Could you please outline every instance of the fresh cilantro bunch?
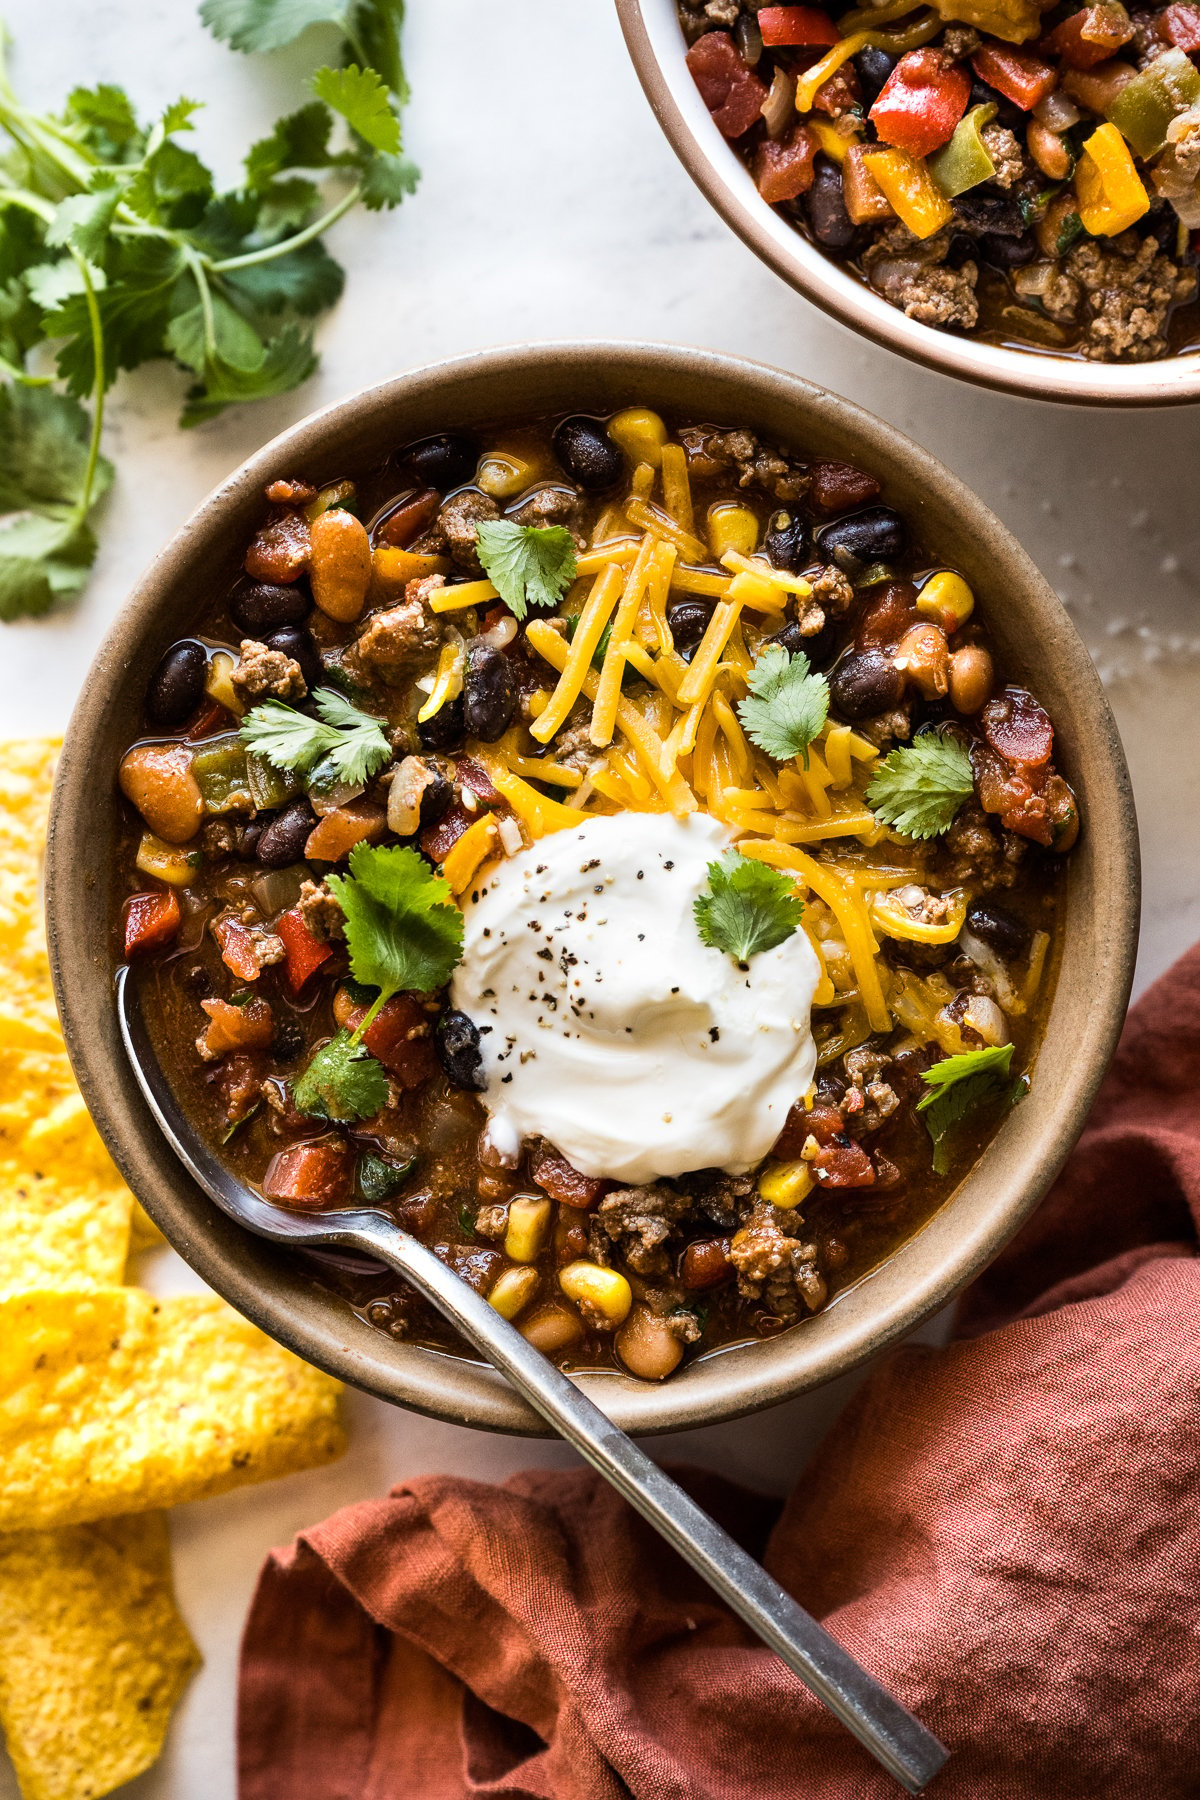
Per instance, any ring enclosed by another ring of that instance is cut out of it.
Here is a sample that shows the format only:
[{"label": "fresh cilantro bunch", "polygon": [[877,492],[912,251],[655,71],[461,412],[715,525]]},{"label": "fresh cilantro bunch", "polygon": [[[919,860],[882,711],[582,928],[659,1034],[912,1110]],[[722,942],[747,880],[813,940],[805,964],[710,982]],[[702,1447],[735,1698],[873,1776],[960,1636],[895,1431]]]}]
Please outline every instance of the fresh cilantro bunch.
[{"label": "fresh cilantro bunch", "polygon": [[[6,173],[0,196],[0,537],[0,620],[38,614],[81,589],[97,548],[89,519],[113,476],[100,451],[105,396],[120,372],[157,358],[171,360],[191,377],[180,423],[195,426],[231,404],[286,393],[316,369],[311,322],[341,296],[344,272],[323,247],[323,234],[354,206],[392,207],[414,188],[418,171],[402,154],[400,114],[407,93],[400,53],[403,0],[208,0],[201,13],[212,31],[240,49],[267,49],[289,43],[311,24],[338,29],[338,52],[310,81],[312,98],[248,150],[238,186],[219,192],[211,172],[185,141],[200,103],[180,98],[147,125],[115,84],[73,89],[59,113],[39,114],[19,102],[0,60],[0,145]],[[46,346],[53,346],[55,374],[46,374]],[[342,191],[324,193],[319,183],[335,179]]]},{"label": "fresh cilantro bunch", "polygon": [[692,903],[699,936],[706,945],[730,954],[743,966],[756,953],[779,946],[798,930],[804,906],[795,893],[793,882],[787,875],[734,850],[707,865],[708,889]]},{"label": "fresh cilantro bunch", "polygon": [[525,618],[530,607],[554,608],[576,576],[577,563],[575,541],[564,526],[524,526],[509,520],[481,521],[477,534],[477,553],[481,564],[499,594],[519,621]]},{"label": "fresh cilantro bunch", "polygon": [[807,768],[810,747],[827,720],[830,699],[828,682],[823,674],[813,672],[803,651],[792,654],[777,645],[766,648],[752,666],[747,679],[749,696],[738,704],[738,715],[750,739],[775,761],[784,762],[800,757]]},{"label": "fresh cilantro bunch", "polygon": [[239,734],[243,743],[277,769],[307,776],[324,761],[334,779],[354,786],[370,779],[391,759],[392,751],[383,721],[362,712],[334,689],[320,688],[311,696],[319,717],[315,720],[283,702],[271,699],[252,709],[243,719]]},{"label": "fresh cilantro bunch", "polygon": [[933,1170],[938,1174],[948,1173],[950,1146],[955,1129],[967,1115],[984,1103],[1003,1104],[1006,1110],[1023,1097],[1027,1086],[1023,1078],[1012,1079],[1010,1075],[1013,1047],[1012,1043],[1001,1046],[989,1047],[949,1056],[925,1071],[922,1078],[931,1091],[917,1103],[917,1111],[924,1114],[926,1126],[933,1144]]},{"label": "fresh cilantro bunch", "polygon": [[929,839],[947,832],[964,802],[975,792],[970,754],[957,738],[933,730],[919,734],[910,745],[894,749],[880,765],[866,791],[867,802],[883,821],[913,839]]}]

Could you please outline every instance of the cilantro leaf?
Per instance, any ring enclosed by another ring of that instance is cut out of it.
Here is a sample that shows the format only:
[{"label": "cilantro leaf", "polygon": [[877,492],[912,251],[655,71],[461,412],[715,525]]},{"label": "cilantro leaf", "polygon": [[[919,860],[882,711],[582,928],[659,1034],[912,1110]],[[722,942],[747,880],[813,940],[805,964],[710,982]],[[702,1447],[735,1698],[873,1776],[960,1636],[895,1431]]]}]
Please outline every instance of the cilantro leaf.
[{"label": "cilantro leaf", "polygon": [[360,711],[333,688],[322,687],[311,696],[319,716],[316,720],[279,700],[269,700],[251,710],[242,721],[239,734],[243,743],[278,769],[306,775],[327,758],[334,778],[352,785],[367,781],[391,760],[392,750],[382,721]]},{"label": "cilantro leaf", "polygon": [[339,70],[325,67],[315,72],[310,84],[315,95],[332,110],[344,118],[353,131],[376,150],[389,155],[397,155],[401,148],[400,122],[392,107],[388,89],[380,75],[374,69],[364,69],[353,63]]},{"label": "cilantro leaf", "polygon": [[551,608],[557,605],[577,573],[576,547],[570,532],[564,526],[525,526],[509,520],[482,521],[478,527],[477,551],[481,565],[502,598],[519,621],[524,619],[530,606]]},{"label": "cilantro leaf", "polygon": [[807,768],[809,748],[826,722],[829,708],[829,685],[824,675],[812,672],[804,652],[789,653],[780,646],[770,646],[759,656],[748,675],[749,696],[738,704],[738,715],[751,740],[775,761],[784,762],[800,756]]},{"label": "cilantro leaf", "polygon": [[8,515],[0,525],[0,620],[44,614],[56,600],[73,596],[82,588],[95,553],[95,541],[86,522],[89,512],[111,483],[112,466],[101,457],[89,476],[90,420],[79,402],[45,388],[14,385],[0,386],[0,514]]},{"label": "cilantro leaf", "polygon": [[217,358],[206,363],[203,383],[190,389],[179,423],[188,428],[215,417],[229,405],[289,392],[315,373],[317,362],[310,336],[289,323],[263,345],[261,359],[251,368],[239,368],[228,360]]},{"label": "cilantro leaf", "polygon": [[381,153],[370,157],[362,164],[361,187],[361,201],[367,209],[373,211],[394,207],[416,190],[421,175],[417,165],[402,155],[386,155]]},{"label": "cilantro leaf", "polygon": [[1027,1090],[1025,1078],[1009,1079],[1014,1046],[1010,1043],[1002,1046],[991,1046],[946,1057],[924,1073],[922,1078],[931,1090],[917,1104],[917,1111],[925,1114],[925,1123],[933,1144],[933,1170],[942,1176],[948,1172],[951,1143],[955,1129],[967,1115],[986,1102],[1003,1102],[1006,1110],[1019,1101]]},{"label": "cilantro leaf", "polygon": [[145,137],[128,96],[118,86],[103,83],[92,89],[77,87],[68,96],[64,117],[65,122],[73,128],[73,134],[102,161],[119,164],[136,160],[144,149]]},{"label": "cilantro leaf", "polygon": [[316,24],[343,24],[346,10],[343,0],[205,0],[200,9],[200,17],[209,30],[236,50],[249,53],[277,50],[293,42],[309,27]]},{"label": "cilantro leaf", "polygon": [[406,846],[381,847],[359,844],[350,852],[348,876],[327,876],[327,885],[343,909],[351,973],[356,981],[379,989],[378,997],[355,1034],[360,1037],[379,1007],[394,994],[403,991],[428,992],[444,986],[462,955],[463,917],[444,878],[434,873],[416,850]]},{"label": "cilantro leaf", "polygon": [[114,183],[92,192],[70,195],[60,203],[46,230],[46,243],[55,246],[72,245],[88,262],[98,263],[105,247],[118,203],[121,197],[120,189]]},{"label": "cilantro leaf", "polygon": [[920,733],[910,745],[896,748],[883,760],[866,791],[867,802],[884,822],[912,838],[929,839],[947,832],[962,805],[975,792],[970,754],[957,738],[934,731]]},{"label": "cilantro leaf", "polygon": [[382,1065],[343,1029],[317,1051],[293,1087],[293,1099],[298,1110],[308,1116],[339,1122],[347,1122],[374,1116],[387,1103],[389,1092],[387,1077]]},{"label": "cilantro leaf", "polygon": [[248,187],[257,191],[265,190],[284,170],[304,169],[313,170],[327,167],[331,161],[329,146],[331,119],[328,109],[318,101],[313,101],[297,111],[278,120],[270,134],[252,145],[244,160]]},{"label": "cilantro leaf", "polygon": [[708,891],[696,898],[693,909],[699,935],[706,945],[731,954],[741,965],[758,952],[779,946],[798,930],[804,906],[795,893],[793,881],[785,874],[733,851],[708,865]]}]

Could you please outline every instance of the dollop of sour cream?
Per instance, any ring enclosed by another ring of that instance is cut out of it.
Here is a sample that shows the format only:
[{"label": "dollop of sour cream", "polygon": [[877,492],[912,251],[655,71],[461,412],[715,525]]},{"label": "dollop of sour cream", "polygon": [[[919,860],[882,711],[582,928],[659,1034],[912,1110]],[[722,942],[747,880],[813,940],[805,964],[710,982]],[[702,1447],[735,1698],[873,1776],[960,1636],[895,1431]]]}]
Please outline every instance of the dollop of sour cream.
[{"label": "dollop of sour cream", "polygon": [[769,1152],[792,1104],[811,1084],[817,1059],[809,1020],[820,967],[803,929],[741,968],[732,956],[702,943],[692,905],[707,886],[707,866],[730,847],[730,833],[709,815],[623,814],[590,818],[576,830],[558,831],[498,865],[466,904],[464,956],[452,982],[452,999],[480,1028],[486,1104],[503,1139],[540,1133],[584,1174],[635,1183],[703,1168],[745,1171]]}]

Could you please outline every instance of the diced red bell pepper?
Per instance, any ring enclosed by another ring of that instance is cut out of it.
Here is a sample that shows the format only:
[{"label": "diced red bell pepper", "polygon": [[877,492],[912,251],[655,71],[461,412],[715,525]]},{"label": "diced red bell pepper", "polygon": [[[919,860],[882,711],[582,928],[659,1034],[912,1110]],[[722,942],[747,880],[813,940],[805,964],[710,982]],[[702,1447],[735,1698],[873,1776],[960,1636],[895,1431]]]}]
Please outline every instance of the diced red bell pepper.
[{"label": "diced red bell pepper", "polygon": [[161,948],[173,941],[180,928],[181,912],[176,894],[169,891],[134,894],[126,904],[124,927],[124,953],[127,958],[148,953]]},{"label": "diced red bell pepper", "polygon": [[876,1172],[869,1156],[860,1144],[851,1139],[844,1137],[821,1147],[810,1165],[814,1179],[820,1186],[832,1188],[859,1188],[875,1185]]},{"label": "diced red bell pepper", "polygon": [[420,850],[435,863],[442,863],[460,837],[464,835],[474,820],[456,799],[438,821],[422,827],[419,837]]},{"label": "diced red bell pepper", "polygon": [[818,461],[809,466],[810,481],[809,498],[814,506],[825,515],[847,510],[853,506],[861,506],[880,492],[880,483],[875,477],[850,465],[833,461]]},{"label": "diced red bell pepper", "polygon": [[970,97],[971,83],[967,70],[936,48],[924,48],[906,52],[888,78],[869,114],[880,139],[914,157],[924,157],[947,143],[965,112]]},{"label": "diced red bell pepper", "polygon": [[290,1205],[315,1208],[341,1206],[348,1203],[352,1193],[355,1163],[355,1155],[350,1145],[342,1138],[326,1138],[296,1145],[279,1152],[273,1157],[264,1177],[262,1191],[266,1198]]},{"label": "diced red bell pepper", "polygon": [[1055,88],[1058,77],[1056,68],[1029,53],[985,41],[970,58],[972,68],[983,81],[1023,110],[1030,111]]},{"label": "diced red bell pepper", "polygon": [[222,959],[231,972],[243,981],[256,981],[262,971],[250,933],[241,923],[229,916],[215,919],[211,927],[213,935],[221,951]]},{"label": "diced red bell pepper", "polygon": [[1043,768],[1049,761],[1053,750],[1054,732],[1049,716],[1029,692],[1019,687],[1009,686],[998,696],[987,703],[981,715],[981,722],[987,742],[995,752],[1009,762],[1026,770]]},{"label": "diced red bell pepper", "polygon": [[761,7],[756,17],[764,46],[770,48],[785,46],[830,47],[840,41],[841,31],[826,12],[820,8],[806,5]]},{"label": "diced red bell pepper", "polygon": [[564,1158],[551,1154],[544,1154],[532,1169],[532,1178],[550,1197],[566,1205],[583,1210],[590,1209],[613,1184],[607,1180],[588,1177],[576,1169]]},{"label": "diced red bell pepper", "polygon": [[764,140],[755,153],[752,171],[757,188],[763,200],[772,205],[795,199],[811,187],[814,176],[814,158],[819,146],[815,137],[804,125],[798,124],[783,141]]},{"label": "diced red bell pepper", "polygon": [[285,947],[285,974],[293,994],[298,994],[309,978],[332,954],[331,946],[315,937],[297,907],[282,914],[275,928]]},{"label": "diced red bell pepper", "polygon": [[1166,7],[1159,16],[1159,32],[1164,34],[1171,44],[1189,54],[1200,50],[1200,6],[1184,4],[1173,4]]},{"label": "diced red bell pepper", "polygon": [[431,522],[439,509],[442,499],[436,490],[428,489],[407,499],[390,514],[379,529],[379,540],[393,547],[407,548]]},{"label": "diced red bell pepper", "polygon": [[[1065,19],[1049,33],[1040,48],[1050,54],[1055,54],[1070,67],[1089,68],[1111,56],[1134,37],[1134,27],[1123,5],[1104,3],[1087,7]],[[1174,10],[1197,12],[1196,8],[1168,8]]]},{"label": "diced red bell pepper", "polygon": [[380,1061],[401,1088],[411,1090],[421,1086],[437,1072],[439,1065],[432,1041],[430,1020],[419,1001],[409,994],[397,994],[387,1001],[364,1035],[363,1042],[368,1051]]},{"label": "diced red bell pepper", "polygon": [[702,97],[718,128],[728,138],[736,138],[744,134],[760,116],[768,90],[741,59],[730,35],[724,32],[710,32],[700,37],[687,53],[686,61]]}]

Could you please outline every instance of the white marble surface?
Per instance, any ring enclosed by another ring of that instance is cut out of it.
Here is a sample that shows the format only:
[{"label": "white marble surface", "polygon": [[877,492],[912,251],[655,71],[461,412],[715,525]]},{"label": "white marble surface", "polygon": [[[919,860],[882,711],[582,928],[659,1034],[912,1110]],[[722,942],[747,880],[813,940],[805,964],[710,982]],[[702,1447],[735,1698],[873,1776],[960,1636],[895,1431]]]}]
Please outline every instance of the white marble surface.
[{"label": "white marble surface", "polygon": [[[210,487],[261,442],[311,408],[415,363],[485,345],[553,336],[639,337],[716,347],[785,365],[865,404],[928,445],[983,496],[1023,540],[1065,598],[1107,677],[1135,775],[1147,872],[1140,984],[1157,974],[1200,932],[1200,791],[1198,559],[1200,517],[1196,411],[1105,416],[992,396],[916,370],[825,320],[765,270],[704,205],[660,135],[628,63],[609,0],[411,0],[409,143],[426,174],[418,195],[392,217],[347,219],[330,241],[349,273],[346,298],[318,330],[323,368],[305,390],[181,435],[172,419],[183,381],[165,368],[127,376],[114,397],[106,447],[119,467],[95,577],[81,606],[50,621],[0,628],[0,728],[5,734],[61,730],[99,639],[140,569]],[[173,1522],[180,1601],[207,1659],[175,1722],[163,1762],[124,1792],[135,1800],[233,1800],[232,1730],[236,1642],[256,1570],[266,1549],[340,1505],[427,1469],[498,1479],[531,1460],[566,1462],[566,1451],[435,1424],[351,1395],[352,1451],[337,1467],[177,1511]],[[297,83],[309,53],[246,61],[202,33],[189,0],[149,6],[115,0],[7,0],[15,77],[23,94],[49,105],[77,81],[121,80],[148,111],[183,91],[209,100],[200,145],[231,179],[237,152],[300,99]],[[782,1492],[846,1396],[844,1384],[761,1417],[657,1445]],[[175,1288],[193,1280],[170,1253],[159,1255],[154,1284]],[[17,1792],[0,1756],[0,1800]]]}]

